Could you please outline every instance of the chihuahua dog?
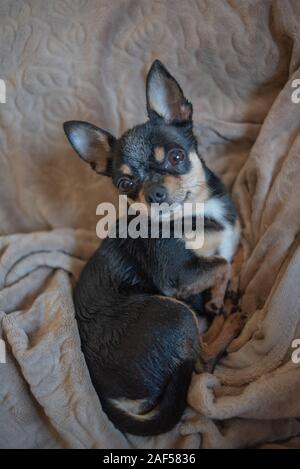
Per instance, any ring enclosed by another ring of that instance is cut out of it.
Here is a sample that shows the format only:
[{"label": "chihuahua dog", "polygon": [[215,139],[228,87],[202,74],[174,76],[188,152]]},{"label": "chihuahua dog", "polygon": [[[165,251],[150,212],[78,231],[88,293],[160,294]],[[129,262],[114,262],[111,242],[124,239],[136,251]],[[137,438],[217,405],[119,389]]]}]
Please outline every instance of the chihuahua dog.
[{"label": "chihuahua dog", "polygon": [[[148,121],[126,131],[120,138],[116,138],[106,131],[87,122],[69,121],[64,124],[64,130],[75,152],[99,174],[108,176],[121,194],[126,194],[130,202],[141,202],[150,208],[152,204],[198,202],[204,203],[204,242],[201,248],[186,250],[186,238],[139,238],[107,237],[84,268],[75,289],[74,300],[82,347],[92,380],[104,410],[117,428],[124,432],[140,435],[154,435],[168,431],[178,422],[185,408],[187,392],[193,371],[201,351],[207,362],[218,357],[241,328],[239,313],[232,314],[226,319],[213,321],[214,328],[209,330],[205,339],[200,337],[197,314],[205,312],[220,318],[226,290],[230,277],[230,265],[239,241],[239,225],[235,208],[221,181],[206,165],[197,150],[197,142],[193,132],[192,105],[185,97],[180,86],[159,60],[155,60],[147,76],[146,94]],[[210,295],[204,307],[202,293],[208,291]]]}]

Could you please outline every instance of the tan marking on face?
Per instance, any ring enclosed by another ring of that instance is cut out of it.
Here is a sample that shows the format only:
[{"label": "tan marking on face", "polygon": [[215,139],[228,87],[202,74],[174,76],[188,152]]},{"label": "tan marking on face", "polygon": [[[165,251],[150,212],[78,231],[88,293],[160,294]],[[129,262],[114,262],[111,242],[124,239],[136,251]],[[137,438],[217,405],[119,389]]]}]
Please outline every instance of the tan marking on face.
[{"label": "tan marking on face", "polygon": [[188,192],[189,195],[185,202],[199,203],[206,201],[209,197],[209,190],[207,185],[203,166],[196,152],[191,152],[189,156],[191,163],[191,167],[188,173],[183,175],[178,176],[168,175],[164,176],[163,181],[172,202],[183,202]]},{"label": "tan marking on face", "polygon": [[[145,207],[139,207],[138,210],[147,215],[148,213],[149,204],[147,204],[145,197],[143,188],[142,187],[135,199],[131,199],[128,195],[127,199],[129,203],[129,205],[136,204],[141,204]],[[143,210],[140,210],[141,209]]]},{"label": "tan marking on face", "polygon": [[[204,202],[209,198],[209,191],[206,182],[203,166],[196,152],[191,152],[189,155],[191,163],[190,171],[186,174],[177,176],[169,174],[163,177],[163,185],[167,190],[170,204],[177,203],[182,203],[184,200],[191,203]],[[142,187],[137,197],[136,201],[148,205],[145,199],[144,187]],[[188,198],[186,198],[188,193],[189,193]]]},{"label": "tan marking on face", "polygon": [[154,156],[157,162],[161,163],[164,160],[165,156],[165,152],[163,147],[159,146],[154,149]]},{"label": "tan marking on face", "polygon": [[163,181],[164,185],[168,191],[168,193],[172,196],[175,191],[180,190],[181,186],[181,178],[170,175],[166,175],[165,177],[164,175]]},{"label": "tan marking on face", "polygon": [[132,176],[132,172],[130,167],[126,164],[122,164],[120,168],[120,170],[124,175],[128,176]]},{"label": "tan marking on face", "polygon": [[190,152],[189,156],[191,163],[191,167],[190,172],[186,174],[181,176],[181,183],[183,190],[191,192],[187,200],[189,202],[200,203],[206,201],[210,196],[208,187],[206,182],[204,169],[202,163],[199,158],[196,152]]},{"label": "tan marking on face", "polygon": [[144,188],[142,187],[138,194],[136,201],[136,202],[143,203],[147,205],[148,205],[145,198]]},{"label": "tan marking on face", "polygon": [[136,205],[135,209],[139,211],[141,215],[144,215],[149,216],[149,215],[151,212],[150,206],[147,202],[145,198],[144,188],[142,187],[137,195],[137,197],[133,200],[129,198],[128,199],[130,205],[134,204]]}]

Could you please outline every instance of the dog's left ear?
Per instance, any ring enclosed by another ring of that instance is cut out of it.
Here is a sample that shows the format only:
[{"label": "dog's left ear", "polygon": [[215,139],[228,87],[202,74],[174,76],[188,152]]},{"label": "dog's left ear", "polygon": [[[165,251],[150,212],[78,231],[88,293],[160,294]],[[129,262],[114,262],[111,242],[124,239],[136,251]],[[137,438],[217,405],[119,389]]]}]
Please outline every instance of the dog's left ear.
[{"label": "dog's left ear", "polygon": [[115,141],[115,139],[110,133],[87,122],[81,121],[68,121],[63,124],[64,130],[69,141],[74,149],[80,157],[82,159],[90,165],[93,170],[99,174],[105,175],[111,177],[112,161],[112,147]]},{"label": "dog's left ear", "polygon": [[182,124],[192,122],[192,105],[185,97],[180,86],[174,78],[170,74],[164,66],[159,60],[155,60],[151,67],[147,77],[146,86],[147,109],[150,120],[158,116],[164,120],[168,124]]}]

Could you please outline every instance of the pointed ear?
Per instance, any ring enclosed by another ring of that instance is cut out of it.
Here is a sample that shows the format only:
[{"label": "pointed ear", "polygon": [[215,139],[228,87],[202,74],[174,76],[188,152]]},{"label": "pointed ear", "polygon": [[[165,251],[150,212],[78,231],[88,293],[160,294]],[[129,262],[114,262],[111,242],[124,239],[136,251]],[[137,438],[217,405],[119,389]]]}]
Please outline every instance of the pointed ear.
[{"label": "pointed ear", "polygon": [[159,60],[155,60],[151,67],[147,77],[146,86],[147,109],[150,120],[158,115],[168,124],[178,124],[187,123],[192,121],[192,105],[185,97],[180,86]]},{"label": "pointed ear", "polygon": [[111,148],[115,139],[111,134],[87,122],[79,121],[68,121],[63,124],[64,130],[69,141],[74,149],[83,160],[90,164],[93,170],[100,174],[111,176],[111,169],[112,157]]}]

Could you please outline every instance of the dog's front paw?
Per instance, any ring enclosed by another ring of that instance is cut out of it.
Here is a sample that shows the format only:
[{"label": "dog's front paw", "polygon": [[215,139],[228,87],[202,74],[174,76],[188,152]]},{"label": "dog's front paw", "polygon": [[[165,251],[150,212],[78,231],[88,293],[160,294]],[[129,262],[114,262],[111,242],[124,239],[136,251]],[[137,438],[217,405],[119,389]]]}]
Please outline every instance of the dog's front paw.
[{"label": "dog's front paw", "polygon": [[217,363],[223,354],[225,354],[228,347],[233,340],[235,338],[239,335],[245,323],[246,316],[238,312],[229,314],[225,320],[225,315],[220,316],[216,316],[208,331],[200,338],[200,359],[197,368],[198,372],[204,371],[207,372],[212,373]]},{"label": "dog's front paw", "polygon": [[208,314],[212,316],[217,315],[221,313],[223,309],[223,302],[219,302],[214,299],[212,299],[205,304],[205,310]]},{"label": "dog's front paw", "polygon": [[226,300],[230,300],[233,305],[238,305],[240,300],[240,292],[237,290],[232,289],[228,289],[226,293],[225,298]]},{"label": "dog's front paw", "polygon": [[234,276],[236,277],[231,278],[227,287],[227,289],[225,295],[225,299],[230,300],[234,305],[238,305],[240,300],[241,295],[239,289],[239,280],[238,276]]},{"label": "dog's front paw", "polygon": [[245,324],[246,318],[246,316],[240,312],[232,312],[227,319],[224,325],[224,326],[228,331],[228,335],[232,335],[232,339],[239,335]]},{"label": "dog's front paw", "polygon": [[229,317],[231,315],[237,313],[241,313],[241,307],[239,301],[235,302],[231,299],[227,297],[226,296],[223,307],[222,312],[225,319]]}]

